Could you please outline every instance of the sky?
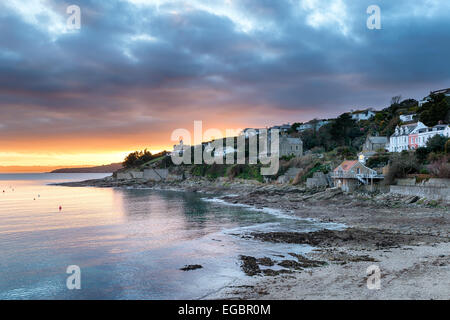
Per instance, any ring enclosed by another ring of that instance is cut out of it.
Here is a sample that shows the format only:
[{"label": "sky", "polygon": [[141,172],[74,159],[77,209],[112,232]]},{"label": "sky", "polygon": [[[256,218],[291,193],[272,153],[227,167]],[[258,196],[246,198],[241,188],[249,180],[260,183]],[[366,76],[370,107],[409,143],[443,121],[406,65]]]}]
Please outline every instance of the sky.
[{"label": "sky", "polygon": [[[203,120],[203,128],[239,129],[305,121],[315,118],[331,118],[349,110],[370,107],[378,109],[387,107],[392,96],[421,99],[432,90],[450,87],[450,1],[446,0],[350,0],[79,0],[9,0],[0,2],[0,166],[49,166],[94,165],[118,162],[130,151],[147,148],[154,152],[172,148],[171,133],[178,128],[193,130],[193,120]],[[368,30],[366,22],[370,15],[366,9],[371,5],[378,5],[381,11],[381,29]],[[69,29],[67,8],[76,4],[81,10],[81,29]]]}]

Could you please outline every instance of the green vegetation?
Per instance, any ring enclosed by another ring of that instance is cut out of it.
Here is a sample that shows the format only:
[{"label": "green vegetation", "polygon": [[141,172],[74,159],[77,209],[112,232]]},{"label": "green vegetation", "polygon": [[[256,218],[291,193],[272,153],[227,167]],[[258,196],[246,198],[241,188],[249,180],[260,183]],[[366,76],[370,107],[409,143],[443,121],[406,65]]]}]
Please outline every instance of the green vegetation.
[{"label": "green vegetation", "polygon": [[[319,128],[315,127],[300,133],[296,130],[302,123],[297,122],[292,125],[289,135],[302,138],[304,150],[311,154],[300,158],[285,156],[280,158],[280,168],[277,174],[268,178],[275,179],[287,172],[289,168],[298,168],[300,171],[293,183],[303,182],[317,171],[327,173],[344,160],[354,160],[368,135],[391,136],[396,126],[400,124],[400,116],[415,113],[416,117],[413,121],[419,120],[429,126],[435,126],[441,119],[446,123],[450,122],[449,115],[450,99],[441,94],[437,95],[431,94],[429,102],[420,107],[415,99],[407,99],[402,101],[400,96],[393,97],[390,106],[380,111],[375,112],[375,116],[368,120],[357,121],[353,120],[350,113],[344,113]],[[369,158],[366,163],[368,167],[376,169],[382,168],[388,165],[390,170],[386,180],[390,181],[412,174],[418,174],[439,177],[450,177],[450,140],[440,136],[435,136],[427,142],[427,147],[419,148],[414,152],[407,152],[392,154],[379,150],[377,154]],[[180,165],[179,170],[189,170],[193,176],[203,177],[214,180],[221,177],[246,179],[264,181],[264,177],[260,175],[261,164],[253,165],[247,164],[226,165],[210,164]],[[126,158],[123,164],[125,168],[140,168],[149,166],[163,168],[169,168],[174,166],[166,152],[155,155],[146,150],[130,153]],[[193,164],[195,151],[204,152],[206,144],[199,146],[191,147],[191,158]],[[249,139],[245,139],[245,156],[248,162],[249,152]],[[237,147],[237,136],[233,142],[235,150]],[[234,158],[236,163],[237,154],[235,153]]]},{"label": "green vegetation", "polygon": [[450,99],[443,94],[436,95],[432,94],[430,96],[430,101],[424,104],[418,109],[419,119],[423,123],[428,126],[432,126],[436,125],[440,121],[444,121],[444,123],[450,123]]},{"label": "green vegetation", "polygon": [[148,165],[162,159],[166,154],[167,152],[164,151],[160,153],[154,155],[149,151],[146,149],[142,150],[144,151],[136,151],[129,154],[128,154],[123,163],[123,167],[127,169],[140,167],[144,165]]},{"label": "green vegetation", "polygon": [[251,180],[256,180],[260,182],[263,182],[263,177],[260,172],[261,172],[261,165],[251,165],[237,164],[230,167],[227,173],[228,177],[233,178],[237,178]]},{"label": "green vegetation", "polygon": [[376,168],[381,168],[385,166],[389,163],[390,158],[390,154],[388,153],[379,153],[374,156],[369,158],[366,162],[366,166],[373,169]]},{"label": "green vegetation", "polygon": [[149,161],[153,159],[153,155],[146,149],[142,151],[136,151],[129,154],[125,159],[122,165],[126,168],[132,168],[140,166]]},{"label": "green vegetation", "polygon": [[411,151],[404,151],[400,153],[391,154],[389,158],[389,172],[386,178],[386,183],[392,183],[397,178],[403,178],[410,174],[426,174],[432,177],[443,178],[450,178],[450,155],[447,151],[446,146],[448,146],[450,139],[437,135],[428,140],[426,147],[418,148],[415,152]]}]

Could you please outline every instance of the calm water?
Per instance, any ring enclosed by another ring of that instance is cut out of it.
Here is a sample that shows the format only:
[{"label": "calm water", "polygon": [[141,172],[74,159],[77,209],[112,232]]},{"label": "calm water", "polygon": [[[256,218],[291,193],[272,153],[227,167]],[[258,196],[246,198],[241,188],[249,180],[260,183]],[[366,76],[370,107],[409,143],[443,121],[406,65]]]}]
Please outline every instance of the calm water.
[{"label": "calm water", "polygon": [[[238,258],[240,254],[280,259],[279,254],[308,252],[311,248],[307,246],[269,244],[242,238],[243,234],[257,230],[288,230],[307,231],[336,226],[319,224],[312,221],[294,219],[274,211],[259,211],[243,207],[226,205],[213,199],[206,199],[198,194],[180,192],[126,189],[73,188],[47,185],[52,182],[77,181],[105,176],[100,174],[0,174],[0,299],[196,299],[204,297],[245,276],[240,269]],[[66,270],[69,265],[78,265],[81,269],[81,290],[68,290],[66,286]],[[201,264],[203,269],[185,272],[178,269],[188,264]]]}]

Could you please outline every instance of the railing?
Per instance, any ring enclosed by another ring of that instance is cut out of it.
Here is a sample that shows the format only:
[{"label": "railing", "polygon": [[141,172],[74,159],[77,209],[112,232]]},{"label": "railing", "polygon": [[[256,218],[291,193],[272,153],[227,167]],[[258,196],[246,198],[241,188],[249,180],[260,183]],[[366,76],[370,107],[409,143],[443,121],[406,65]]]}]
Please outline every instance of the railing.
[{"label": "railing", "polygon": [[383,176],[376,173],[364,174],[349,173],[341,172],[333,172],[331,175],[332,178],[351,178],[356,179],[360,178],[365,179],[378,178],[382,178]]}]

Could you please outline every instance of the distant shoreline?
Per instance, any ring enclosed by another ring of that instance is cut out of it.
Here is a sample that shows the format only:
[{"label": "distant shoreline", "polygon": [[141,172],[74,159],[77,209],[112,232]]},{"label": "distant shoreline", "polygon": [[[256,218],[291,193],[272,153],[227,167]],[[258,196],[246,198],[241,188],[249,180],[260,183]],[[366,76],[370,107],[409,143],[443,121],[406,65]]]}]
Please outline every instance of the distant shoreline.
[{"label": "distant shoreline", "polygon": [[122,169],[122,163],[111,163],[113,164],[98,166],[90,167],[68,168],[62,168],[51,171],[48,173],[111,173],[111,174],[116,171]]}]

